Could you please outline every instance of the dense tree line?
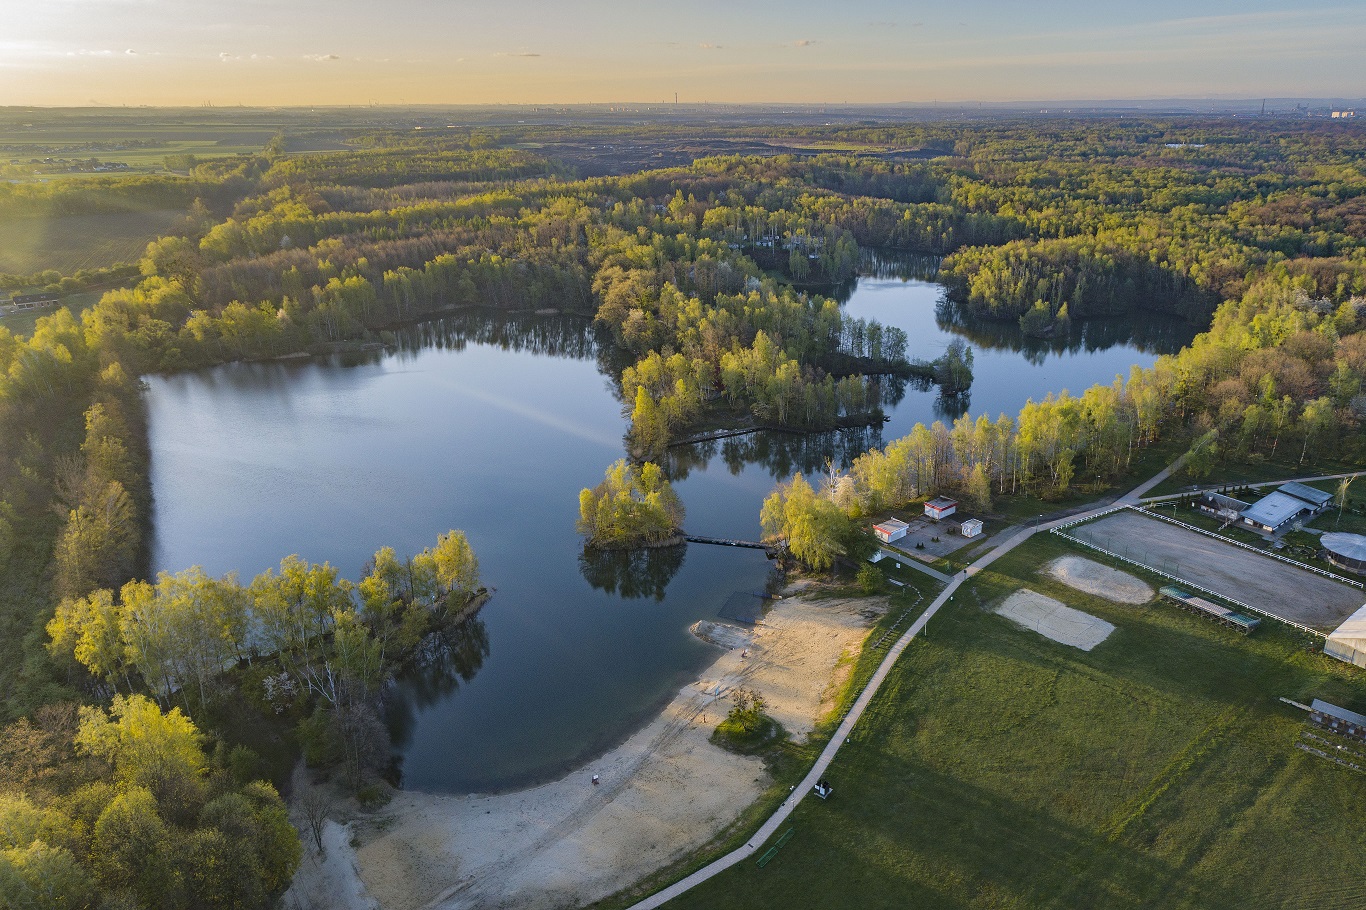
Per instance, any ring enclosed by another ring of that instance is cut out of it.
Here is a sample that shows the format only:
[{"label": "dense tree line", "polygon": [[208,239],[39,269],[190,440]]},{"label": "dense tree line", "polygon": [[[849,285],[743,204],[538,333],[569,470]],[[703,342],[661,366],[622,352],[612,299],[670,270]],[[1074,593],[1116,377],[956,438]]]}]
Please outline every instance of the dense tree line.
[{"label": "dense tree line", "polygon": [[0,900],[4,907],[68,909],[142,907],[186,909],[270,907],[288,886],[302,854],[298,836],[275,789],[251,776],[252,758],[242,750],[207,750],[207,739],[178,708],[165,713],[144,695],[115,696],[109,709],[57,704],[0,730]]},{"label": "dense tree line", "polygon": [[1201,477],[1225,458],[1245,462],[1273,459],[1298,465],[1312,458],[1360,457],[1364,443],[1359,429],[1366,414],[1366,298],[1337,304],[1310,296],[1311,281],[1268,276],[1217,310],[1210,329],[1176,355],[1161,357],[1151,369],[1133,368],[1128,378],[1090,388],[1078,397],[1066,392],[1027,404],[1015,417],[962,416],[950,426],[917,424],[909,435],[855,458],[848,472],[831,472],[816,491],[799,476],[776,491],[764,508],[764,527],[771,536],[786,538],[795,555],[814,567],[825,568],[842,552],[848,529],[837,516],[853,519],[947,492],[963,497],[977,510],[990,510],[993,497],[1025,489],[1049,499],[1083,483],[1100,484],[1126,472],[1136,451],[1166,433],[1196,439],[1188,472]]},{"label": "dense tree line", "polygon": [[162,573],[155,582],[131,580],[116,591],[104,587],[62,599],[47,626],[50,651],[59,664],[82,670],[110,693],[149,692],[165,706],[177,702],[194,714],[235,691],[240,681],[230,672],[254,660],[273,662],[279,674],[272,695],[294,690],[319,710],[308,732],[339,742],[349,780],[358,783],[382,769],[387,761],[387,740],[379,719],[378,694],[386,676],[417,651],[424,638],[462,611],[480,592],[477,561],[463,533],[455,531],[440,536],[436,546],[403,561],[388,547],[378,550],[359,583],[353,585],[328,564],[310,565],[292,555],[245,586],[231,576],[213,579],[196,567],[179,573]]}]

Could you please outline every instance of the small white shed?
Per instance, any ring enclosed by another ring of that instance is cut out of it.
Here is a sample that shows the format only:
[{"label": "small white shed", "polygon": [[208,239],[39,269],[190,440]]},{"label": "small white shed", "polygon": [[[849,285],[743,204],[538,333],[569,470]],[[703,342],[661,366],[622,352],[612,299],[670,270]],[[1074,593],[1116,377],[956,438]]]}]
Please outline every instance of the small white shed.
[{"label": "small white shed", "polygon": [[983,522],[978,519],[967,519],[961,523],[960,529],[963,537],[968,538],[979,536],[983,530]]},{"label": "small white shed", "polygon": [[924,504],[924,514],[933,520],[938,521],[955,513],[958,502],[950,498],[941,496],[929,501]]},{"label": "small white shed", "polygon": [[885,521],[874,525],[874,532],[879,539],[884,542],[892,542],[905,536],[909,527],[908,523],[894,518],[890,518]]}]

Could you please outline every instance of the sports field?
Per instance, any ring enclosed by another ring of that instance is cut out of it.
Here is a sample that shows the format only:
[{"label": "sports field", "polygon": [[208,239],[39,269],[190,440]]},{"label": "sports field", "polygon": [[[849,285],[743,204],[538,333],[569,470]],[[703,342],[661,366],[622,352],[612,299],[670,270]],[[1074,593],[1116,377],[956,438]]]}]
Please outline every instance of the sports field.
[{"label": "sports field", "polygon": [[1068,533],[1149,567],[1155,568],[1268,613],[1329,633],[1366,602],[1366,591],[1176,525],[1129,510],[1124,510],[1069,529]]},{"label": "sports field", "polygon": [[[1074,590],[1038,571],[1057,556],[1080,552],[1055,536],[1037,535],[964,587],[907,650],[827,775],[835,788],[831,800],[806,799],[791,817],[793,836],[762,870],[748,860],[671,903],[670,908],[973,908],[1097,908],[1236,910],[1271,907],[1328,910],[1366,907],[1366,880],[1360,874],[1366,829],[1360,822],[1366,778],[1298,750],[1304,717],[1275,698],[1322,698],[1366,710],[1366,674],[1306,650],[1300,633],[1278,626],[1245,639],[1156,601],[1140,606],[1118,604]],[[991,611],[1024,586],[1115,624],[1115,633],[1088,653],[1050,641]]]}]

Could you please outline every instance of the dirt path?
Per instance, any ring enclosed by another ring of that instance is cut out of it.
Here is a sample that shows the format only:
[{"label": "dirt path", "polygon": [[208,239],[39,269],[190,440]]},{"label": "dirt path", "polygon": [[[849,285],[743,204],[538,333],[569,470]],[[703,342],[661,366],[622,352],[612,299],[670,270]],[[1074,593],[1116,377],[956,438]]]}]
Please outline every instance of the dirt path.
[{"label": "dirt path", "polygon": [[[710,734],[730,707],[729,694],[738,685],[763,693],[770,713],[798,738],[810,731],[829,705],[849,661],[867,634],[870,607],[886,609],[880,601],[819,600],[796,595],[779,602],[754,630],[723,624],[698,624],[695,633],[728,647],[695,683],[681,690],[661,714],[617,749],[554,783],[509,794],[457,796],[402,792],[381,812],[352,821],[350,828],[358,846],[353,853],[339,836],[330,843],[327,870],[344,878],[352,861],[364,890],[351,905],[370,899],[383,910],[418,908],[558,908],[582,905],[614,893],[702,845],[728,827],[763,791],[769,780],[758,759],[731,754],[709,743]],[[333,891],[349,894],[355,888],[333,882]]]}]

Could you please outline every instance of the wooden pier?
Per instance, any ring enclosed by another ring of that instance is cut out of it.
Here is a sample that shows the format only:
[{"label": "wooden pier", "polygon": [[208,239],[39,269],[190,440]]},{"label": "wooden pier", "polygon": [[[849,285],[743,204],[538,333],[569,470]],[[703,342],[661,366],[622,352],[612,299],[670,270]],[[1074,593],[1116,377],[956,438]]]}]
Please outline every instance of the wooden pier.
[{"label": "wooden pier", "polygon": [[777,548],[761,542],[733,539],[719,538],[685,534],[683,539],[689,542],[713,545],[764,550],[772,556],[776,553]]}]

